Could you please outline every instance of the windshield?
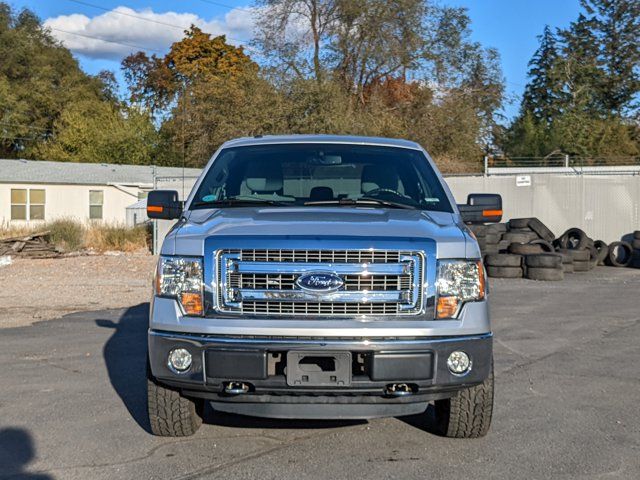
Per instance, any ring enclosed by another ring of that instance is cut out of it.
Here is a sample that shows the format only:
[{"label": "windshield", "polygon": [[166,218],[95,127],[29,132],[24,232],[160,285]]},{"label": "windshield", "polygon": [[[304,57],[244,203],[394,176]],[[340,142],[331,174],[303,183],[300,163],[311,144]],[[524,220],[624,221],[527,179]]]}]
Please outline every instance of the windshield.
[{"label": "windshield", "polygon": [[228,208],[262,204],[278,207],[283,206],[317,206],[321,205],[352,206],[375,208],[407,208],[448,212],[452,212],[452,207],[439,180],[422,152],[417,150],[394,147],[342,144],[276,144],[238,147],[223,149],[201,183],[191,204],[190,209],[209,208]]}]

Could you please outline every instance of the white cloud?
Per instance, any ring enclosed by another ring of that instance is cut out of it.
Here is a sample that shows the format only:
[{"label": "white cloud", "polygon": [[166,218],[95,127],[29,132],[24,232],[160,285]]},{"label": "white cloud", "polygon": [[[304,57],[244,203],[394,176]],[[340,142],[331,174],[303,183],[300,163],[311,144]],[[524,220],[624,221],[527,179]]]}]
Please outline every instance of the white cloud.
[{"label": "white cloud", "polygon": [[254,16],[245,8],[237,8],[230,11],[223,17],[206,20],[192,13],[179,13],[173,12],[155,13],[151,9],[135,10],[128,7],[120,6],[110,11],[90,18],[82,14],[63,15],[45,20],[44,25],[50,29],[52,35],[75,53],[95,59],[119,60],[130,53],[146,48],[149,53],[159,54],[167,51],[170,45],[183,37],[183,30],[193,24],[213,35],[225,34],[229,43],[239,45],[249,40],[253,33]]}]

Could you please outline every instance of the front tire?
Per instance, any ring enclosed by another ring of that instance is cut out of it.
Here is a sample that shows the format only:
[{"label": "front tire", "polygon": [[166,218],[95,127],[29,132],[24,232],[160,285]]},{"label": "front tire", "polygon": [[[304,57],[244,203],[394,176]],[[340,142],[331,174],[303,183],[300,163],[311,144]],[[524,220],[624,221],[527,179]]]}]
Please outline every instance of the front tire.
[{"label": "front tire", "polygon": [[488,432],[491,424],[494,400],[494,379],[492,362],[490,374],[484,382],[476,386],[459,391],[452,398],[435,401],[435,419],[439,434],[447,437],[456,438],[477,438],[485,436]]},{"label": "front tire", "polygon": [[164,386],[158,383],[153,376],[147,364],[147,377],[148,411],[151,432],[156,436],[178,437],[191,436],[198,430],[202,423],[202,417],[204,401],[200,399],[195,400],[185,397],[178,391]]}]

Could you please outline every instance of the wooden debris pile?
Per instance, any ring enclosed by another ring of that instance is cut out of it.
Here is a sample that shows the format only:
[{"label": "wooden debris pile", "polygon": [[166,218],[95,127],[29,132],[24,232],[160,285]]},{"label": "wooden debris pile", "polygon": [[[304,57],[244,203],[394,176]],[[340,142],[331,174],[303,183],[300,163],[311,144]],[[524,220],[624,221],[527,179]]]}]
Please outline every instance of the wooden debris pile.
[{"label": "wooden debris pile", "polygon": [[49,258],[58,256],[62,253],[54,244],[50,242],[50,231],[46,231],[24,236],[0,239],[0,256],[6,255],[33,258]]}]

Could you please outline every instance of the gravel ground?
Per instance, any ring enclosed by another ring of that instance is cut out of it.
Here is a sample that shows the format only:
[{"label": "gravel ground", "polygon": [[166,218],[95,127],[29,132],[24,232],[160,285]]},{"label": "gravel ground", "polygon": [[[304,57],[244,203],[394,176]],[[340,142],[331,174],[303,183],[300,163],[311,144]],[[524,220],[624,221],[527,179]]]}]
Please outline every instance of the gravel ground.
[{"label": "gravel ground", "polygon": [[23,326],[31,324],[36,321],[52,319],[73,312],[124,307],[148,300],[151,293],[151,282],[157,257],[146,254],[116,254],[112,255],[94,255],[47,259],[14,259],[11,265],[0,267],[0,328]]},{"label": "gravel ground", "polygon": [[[278,421],[230,415],[207,410],[205,425],[191,438],[161,438],[150,435],[146,412],[145,362],[148,303],[137,303],[122,309],[77,312],[61,318],[0,332],[0,438],[0,479],[152,479],[166,478],[277,479],[376,478],[401,479],[640,479],[640,386],[637,365],[640,361],[640,310],[636,292],[640,291],[640,270],[599,267],[590,273],[568,275],[564,282],[491,279],[491,307],[495,337],[496,399],[493,425],[487,437],[474,440],[447,439],[431,434],[429,415],[355,422]],[[96,260],[103,266],[127,265],[132,259]],[[142,282],[154,262],[148,257],[149,270],[141,265],[135,279]],[[122,284],[122,276],[113,275],[108,283]],[[145,300],[148,287],[141,287]]]}]

